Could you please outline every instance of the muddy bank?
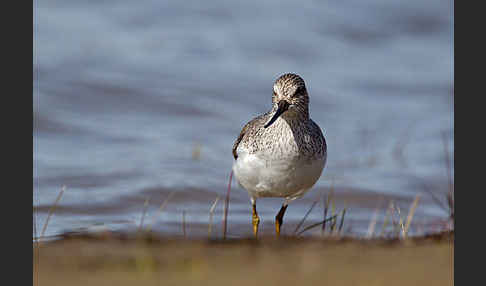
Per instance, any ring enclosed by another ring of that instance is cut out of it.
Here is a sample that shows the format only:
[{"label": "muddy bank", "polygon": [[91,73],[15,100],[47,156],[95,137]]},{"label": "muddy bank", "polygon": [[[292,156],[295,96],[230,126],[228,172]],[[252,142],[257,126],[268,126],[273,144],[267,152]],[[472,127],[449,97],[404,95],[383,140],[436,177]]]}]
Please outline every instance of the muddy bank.
[{"label": "muddy bank", "polygon": [[285,238],[263,237],[256,241],[252,239],[216,240],[187,240],[145,236],[141,237],[122,235],[88,236],[84,235],[66,236],[58,240],[44,243],[34,249],[34,285],[236,285],[369,285],[453,285],[453,255],[454,249],[453,234],[447,233],[438,235],[404,240],[360,240],[345,238],[336,239],[298,238]]}]

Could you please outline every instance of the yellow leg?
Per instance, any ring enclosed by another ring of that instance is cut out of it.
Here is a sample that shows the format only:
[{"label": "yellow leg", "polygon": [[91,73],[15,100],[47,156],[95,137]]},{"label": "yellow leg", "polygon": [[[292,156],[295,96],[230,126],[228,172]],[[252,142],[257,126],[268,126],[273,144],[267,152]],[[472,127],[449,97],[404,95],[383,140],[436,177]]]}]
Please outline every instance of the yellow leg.
[{"label": "yellow leg", "polygon": [[282,205],[282,206],[275,219],[276,235],[279,236],[280,234],[280,230],[283,223],[283,217],[286,210],[287,206],[286,204]]},{"label": "yellow leg", "polygon": [[256,208],[256,204],[252,204],[252,218],[253,230],[255,238],[257,238],[258,231],[258,227],[260,220],[257,213]]}]

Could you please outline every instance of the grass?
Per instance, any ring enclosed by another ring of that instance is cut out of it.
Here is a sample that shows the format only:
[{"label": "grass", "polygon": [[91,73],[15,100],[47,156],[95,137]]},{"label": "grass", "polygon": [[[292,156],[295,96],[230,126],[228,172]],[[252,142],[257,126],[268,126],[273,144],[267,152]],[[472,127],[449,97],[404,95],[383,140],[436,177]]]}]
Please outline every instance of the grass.
[{"label": "grass", "polygon": [[[342,236],[347,234],[343,227],[346,222],[346,215],[350,210],[345,202],[343,210],[337,210],[334,193],[334,181],[333,178],[328,193],[313,201],[308,210],[296,226],[292,234],[295,238],[321,225],[321,236],[325,237],[329,235],[333,236],[335,235]],[[406,218],[402,215],[400,207],[396,202],[390,201],[389,205],[384,211],[384,218],[381,230],[378,236],[382,238],[399,238],[406,239],[413,228],[413,219],[416,211],[419,206],[421,196],[417,194],[411,203]],[[451,159],[448,151],[449,147],[447,141],[446,134],[442,132],[444,155],[444,164],[447,176],[448,190],[445,201],[440,199],[431,189],[426,183],[423,183],[423,189],[432,199],[436,204],[448,214],[448,222],[452,225],[451,230],[453,230],[454,216],[454,184],[452,180]],[[37,224],[36,209],[34,208],[33,224],[34,226],[34,243],[41,241],[44,237],[49,222],[55,211],[67,187],[63,185],[54,203],[50,208],[45,222],[41,231],[40,236],[37,235]],[[233,173],[232,170],[229,175],[229,181],[224,203],[223,224],[222,238],[226,239],[228,235],[228,219],[231,188]],[[321,221],[312,224],[306,227],[303,226],[306,220],[322,197],[323,204],[323,217]],[[366,238],[370,239],[374,237],[377,231],[376,228],[380,211],[381,200],[377,206],[369,222]],[[151,232],[154,221],[158,218],[176,192],[172,191],[162,203],[158,210],[157,215],[153,216],[151,221],[146,228],[146,232]],[[218,195],[209,209],[208,236],[210,239],[213,231],[214,215],[215,209],[219,199]],[[138,229],[140,231],[144,228],[144,223],[150,199],[148,197],[145,201]],[[184,237],[186,237],[186,213],[185,209],[182,214],[182,228]],[[348,233],[351,228],[351,224],[348,224]],[[422,233],[428,233],[425,229]],[[423,229],[424,224],[420,225]]]},{"label": "grass", "polygon": [[444,155],[443,154],[445,170],[447,179],[448,190],[444,196],[446,203],[443,202],[431,189],[424,181],[423,185],[423,189],[430,197],[434,201],[438,207],[442,209],[448,216],[446,223],[451,225],[450,228],[454,230],[454,183],[452,177],[451,157],[449,152],[449,148],[446,131],[441,132],[443,145],[443,149]]},{"label": "grass", "polygon": [[384,221],[382,227],[381,234],[380,232],[380,237],[384,237],[385,231],[387,227],[389,219],[391,215],[393,207],[393,201],[390,201],[389,205],[386,211]]},{"label": "grass", "polygon": [[345,206],[342,212],[341,219],[338,231],[341,236],[343,226],[344,224],[344,220],[346,212],[346,201],[344,204]]},{"label": "grass", "polygon": [[208,232],[208,237],[211,238],[212,229],[213,221],[214,211],[219,200],[219,196],[217,196],[214,202],[209,211],[209,215]]},{"label": "grass", "polygon": [[337,217],[337,215],[334,215],[330,217],[323,220],[323,221],[316,223],[313,224],[305,228],[301,231],[296,234],[296,236],[298,236],[305,232],[314,228],[321,225],[325,224],[326,222],[335,220]]},{"label": "grass", "polygon": [[315,206],[318,202],[318,199],[314,201],[309,209],[299,223],[296,227],[293,233],[295,235],[296,235],[298,231],[308,216],[312,211]]},{"label": "grass", "polygon": [[186,237],[186,218],[185,220],[186,215],[186,211],[184,210],[183,209],[182,216],[182,227],[184,240]]},{"label": "grass", "polygon": [[227,221],[229,206],[230,193],[231,189],[231,185],[233,173],[231,170],[229,178],[229,182],[227,191],[226,196],[224,208],[223,230],[223,239],[226,239],[227,231]]},{"label": "grass", "polygon": [[376,207],[372,217],[369,224],[367,234],[367,238],[372,238],[374,234],[375,230],[375,228],[378,216],[379,206],[381,203],[381,198],[379,203],[377,207]]},{"label": "grass", "polygon": [[[321,196],[323,203],[323,216],[322,220],[305,227],[301,230],[306,220],[321,198],[317,198],[313,201],[308,210],[299,222],[292,233],[292,235],[297,237],[304,233],[313,229],[318,226],[321,226],[321,236],[334,235],[342,236],[347,234],[343,227],[346,222],[346,215],[350,208],[345,204],[343,209],[338,211],[336,205],[334,193],[334,180],[332,179],[329,191],[325,196]],[[421,195],[416,195],[409,208],[406,220],[402,215],[400,206],[392,200],[386,209],[383,223],[379,236],[383,238],[407,238],[412,228],[413,220],[416,211],[419,206]],[[448,192],[446,196],[445,202],[436,195],[426,183],[423,183],[423,189],[432,199],[436,204],[448,214],[448,221],[453,227],[454,219],[454,185],[452,179],[452,167],[446,135],[443,131],[442,135],[444,154],[444,164],[447,176],[448,188]],[[45,222],[41,231],[40,236],[37,235],[37,224],[36,209],[34,208],[33,224],[34,226],[34,243],[43,239],[50,220],[67,187],[63,185],[54,203],[50,208]],[[233,173],[231,170],[229,177],[229,181],[224,203],[223,224],[222,238],[226,239],[228,235],[228,219],[231,188]],[[380,210],[381,198],[380,202],[376,208],[370,220],[366,237],[373,238],[376,232],[376,226]],[[156,216],[153,216],[151,222],[146,228],[146,232],[151,232],[153,224],[156,218],[159,217],[175,193],[173,190],[162,203],[159,208]],[[219,195],[209,208],[208,236],[210,239],[213,231],[213,222],[215,208],[219,200]],[[148,204],[150,200],[148,197],[145,201],[138,229],[140,232],[144,226],[144,221],[147,214]],[[182,215],[182,229],[185,238],[186,236],[186,226],[185,209]],[[347,231],[352,228],[350,223]],[[390,233],[389,229],[390,225],[392,229]]]},{"label": "grass", "polygon": [[334,186],[334,182],[332,180],[330,191],[330,193],[326,195],[326,200],[325,200],[323,216],[324,222],[322,225],[321,235],[322,234],[324,234],[326,227],[326,220],[327,214],[329,207],[330,202],[333,201]]},{"label": "grass", "polygon": [[146,198],[145,202],[144,203],[143,210],[139,226],[139,231],[141,231],[143,227],[144,220],[147,210],[149,204],[150,198]]},{"label": "grass", "polygon": [[420,199],[420,195],[416,195],[415,199],[414,200],[411,205],[407,218],[407,219],[404,230],[404,237],[406,237],[412,221],[415,211],[418,205],[418,203]]},{"label": "grass", "polygon": [[[175,193],[175,191],[171,191],[168,195],[167,197],[162,203],[158,210],[158,216],[160,216],[163,210],[166,206],[171,198],[172,198]],[[153,223],[154,220],[152,220],[151,224],[148,226],[146,230],[149,232],[151,231]]]},{"label": "grass", "polygon": [[50,209],[48,213],[48,215],[45,222],[40,235],[40,239],[42,240],[42,238],[43,238],[48,225],[49,221],[55,210],[57,205],[59,202],[66,188],[66,186],[62,186],[62,187],[54,203]]},{"label": "grass", "polygon": [[445,130],[442,134],[444,155],[444,158],[446,169],[448,181],[448,189],[447,200],[448,204],[449,216],[452,222],[453,222],[454,218],[454,184],[452,180],[451,162],[451,158],[449,152],[448,153],[449,148],[446,136],[447,136]]},{"label": "grass", "polygon": [[[95,234],[84,233],[73,236],[63,234],[56,236],[57,240],[42,243],[49,223],[66,189],[64,185],[49,210],[41,232],[38,236],[36,207],[33,208],[33,259],[34,285],[42,281],[47,285],[102,285],[112,283],[119,285],[147,284],[151,285],[170,284],[189,284],[206,280],[207,285],[235,284],[246,285],[264,281],[269,285],[317,284],[362,285],[450,285],[453,264],[454,208],[454,184],[452,178],[452,167],[446,135],[443,132],[444,162],[447,175],[448,189],[445,199],[434,193],[428,185],[424,183],[424,190],[440,208],[446,212],[453,228],[431,233],[424,230],[422,236],[412,236],[415,212],[420,206],[421,194],[416,195],[410,203],[407,214],[403,213],[398,203],[392,200],[384,210],[379,202],[370,219],[365,239],[350,236],[343,228],[349,218],[348,212],[354,210],[345,203],[340,211],[335,197],[334,180],[327,194],[314,200],[290,236],[282,236],[278,239],[272,236],[260,236],[258,240],[251,238],[228,239],[228,219],[233,171],[230,175],[224,205],[222,237],[212,237],[215,210],[220,198],[216,197],[209,208],[208,239],[181,239],[157,236],[150,230],[176,192],[169,192],[143,233],[150,197],[145,199],[138,229],[139,234],[136,240],[132,239],[131,234],[111,232],[109,236],[102,237]],[[323,220],[304,226],[305,221],[321,200]],[[181,219],[182,237],[189,238],[187,231],[186,211],[184,208]],[[384,219],[379,236],[377,230],[379,213],[384,211]],[[396,156],[400,161],[403,157],[403,144],[397,147]],[[193,153],[193,160],[200,160],[201,153],[198,145]],[[321,236],[302,236],[319,228]],[[292,277],[281,273],[293,273]]]},{"label": "grass", "polygon": [[[179,285],[245,285],[258,283],[267,285],[322,284],[355,285],[452,285],[453,253],[453,231],[412,237],[408,235],[413,226],[414,213],[420,206],[420,194],[411,203],[405,220],[402,215],[400,207],[392,200],[384,211],[385,218],[379,237],[374,236],[380,210],[379,203],[371,219],[367,240],[351,236],[343,230],[349,208],[346,202],[340,211],[335,200],[334,187],[330,188],[323,205],[325,216],[323,220],[304,227],[305,221],[321,200],[321,196],[315,199],[290,236],[282,236],[278,239],[272,236],[260,236],[258,240],[251,238],[227,239],[228,214],[232,173],[230,179],[226,194],[223,221],[224,231],[221,237],[211,237],[214,213],[220,197],[216,197],[209,207],[208,239],[184,239],[159,236],[149,231],[139,232],[135,239],[132,234],[112,232],[108,235],[83,233],[74,235],[66,234],[58,235],[57,239],[40,245],[34,239],[34,285],[100,285],[115,284],[120,286],[137,284],[144,285],[158,285],[162,284]],[[64,192],[64,187],[51,208],[43,228],[44,232]],[[149,203],[148,197],[144,202],[138,230],[143,229]],[[184,238],[189,238],[187,231],[186,210],[182,210],[181,226]],[[158,212],[159,216],[174,194],[172,191],[162,203]],[[321,227],[321,237],[301,235]],[[385,236],[391,220],[392,236]],[[34,215],[34,233],[36,237],[36,219]],[[146,229],[151,230],[154,218]],[[281,275],[290,271],[292,275]]]},{"label": "grass", "polygon": [[[346,219],[346,213],[350,210],[345,201],[344,208],[338,211],[336,205],[334,193],[334,185],[332,184],[328,193],[324,196],[317,197],[312,203],[308,210],[296,226],[291,235],[297,237],[321,225],[321,236],[344,236],[348,235],[343,229]],[[416,195],[409,208],[408,213],[405,220],[399,206],[391,200],[388,206],[384,211],[384,221],[378,236],[382,238],[397,238],[404,239],[408,237],[411,229],[415,212],[419,206],[421,195]],[[64,185],[50,209],[45,223],[42,229],[41,235],[37,237],[35,209],[33,218],[34,230],[34,242],[42,239],[44,235],[50,220],[66,188]],[[320,197],[324,197],[323,213],[325,216],[322,220],[305,227],[304,224],[306,220],[321,199]],[[229,182],[224,205],[222,239],[226,239],[228,234],[227,228],[231,186],[232,172],[229,177]],[[367,233],[365,237],[368,239],[374,238],[376,231],[376,225],[378,221],[378,215],[380,211],[381,198],[370,220]],[[212,238],[214,215],[215,210],[220,198],[218,195],[210,206],[209,210],[208,233],[208,237]],[[138,229],[139,233],[144,227],[144,223],[150,200],[150,198],[146,198],[143,207]],[[182,210],[182,216],[181,225],[183,237],[187,238],[187,231],[186,210]],[[162,203],[159,208],[157,214],[159,216],[175,193],[173,190]],[[155,219],[154,217],[151,222],[146,228],[146,232],[150,232]],[[448,195],[449,205],[453,209],[453,197]],[[453,210],[450,210],[451,217],[453,220]],[[388,231],[391,221],[391,233]]]}]

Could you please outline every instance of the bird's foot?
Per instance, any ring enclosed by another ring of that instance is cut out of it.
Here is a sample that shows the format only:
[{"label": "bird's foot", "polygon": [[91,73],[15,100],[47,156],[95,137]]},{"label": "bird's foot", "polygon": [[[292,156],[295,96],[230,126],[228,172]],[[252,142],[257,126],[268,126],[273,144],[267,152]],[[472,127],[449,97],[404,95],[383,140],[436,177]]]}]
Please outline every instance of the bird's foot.
[{"label": "bird's foot", "polygon": [[260,220],[257,214],[253,214],[252,220],[253,228],[253,232],[256,239],[258,235],[258,228]]},{"label": "bird's foot", "polygon": [[276,219],[275,226],[276,232],[276,236],[279,237],[280,235],[280,231],[281,223],[277,220]]},{"label": "bird's foot", "polygon": [[257,213],[256,208],[256,204],[253,204],[252,207],[252,219],[253,231],[255,238],[257,238],[258,232],[258,228],[260,220]]},{"label": "bird's foot", "polygon": [[283,221],[283,217],[287,207],[288,206],[284,204],[281,208],[279,212],[275,218],[275,222],[276,236],[279,237],[280,235],[281,225],[282,227]]}]

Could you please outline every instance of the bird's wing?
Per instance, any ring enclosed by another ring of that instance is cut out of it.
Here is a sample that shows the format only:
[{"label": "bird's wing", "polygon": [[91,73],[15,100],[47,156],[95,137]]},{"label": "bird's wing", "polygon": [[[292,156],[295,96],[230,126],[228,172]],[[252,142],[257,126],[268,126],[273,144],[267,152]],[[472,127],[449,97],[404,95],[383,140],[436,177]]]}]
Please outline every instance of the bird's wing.
[{"label": "bird's wing", "polygon": [[242,140],[244,136],[250,128],[256,128],[260,123],[260,125],[264,123],[264,119],[267,114],[263,114],[255,118],[246,124],[241,131],[238,137],[234,143],[232,150],[233,156],[236,161],[237,157],[238,159],[237,148],[239,144]]},{"label": "bird's wing", "polygon": [[241,131],[238,137],[234,143],[232,150],[233,156],[235,160],[238,158],[237,152],[237,148],[242,139],[246,132],[250,124],[250,122],[246,124]]}]

